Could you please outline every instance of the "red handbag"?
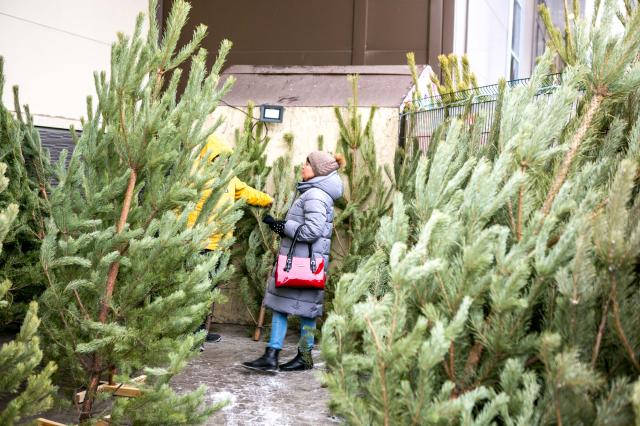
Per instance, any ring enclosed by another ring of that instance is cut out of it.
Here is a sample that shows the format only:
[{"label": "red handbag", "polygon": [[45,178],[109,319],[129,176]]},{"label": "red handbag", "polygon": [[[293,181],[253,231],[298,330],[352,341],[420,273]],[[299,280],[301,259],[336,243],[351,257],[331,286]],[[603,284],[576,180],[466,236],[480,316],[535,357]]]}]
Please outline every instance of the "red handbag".
[{"label": "red handbag", "polygon": [[325,286],[326,276],[324,265],[324,256],[318,262],[312,252],[312,247],[310,243],[307,243],[309,250],[309,258],[294,257],[293,254],[295,246],[298,241],[298,236],[302,225],[296,230],[291,246],[287,255],[282,254],[278,256],[277,265],[275,276],[275,287],[280,288],[319,289],[323,290]]}]

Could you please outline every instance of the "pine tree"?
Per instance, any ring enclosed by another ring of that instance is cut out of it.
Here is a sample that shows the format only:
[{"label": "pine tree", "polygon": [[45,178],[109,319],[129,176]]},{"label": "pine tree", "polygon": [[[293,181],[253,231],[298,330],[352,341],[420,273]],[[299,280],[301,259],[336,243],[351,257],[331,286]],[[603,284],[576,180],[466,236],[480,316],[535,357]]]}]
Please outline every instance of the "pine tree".
[{"label": "pine tree", "polygon": [[[240,283],[246,301],[250,309],[258,309],[264,294],[267,279],[271,272],[277,255],[280,241],[276,234],[270,231],[268,227],[261,222],[262,214],[254,209],[252,209],[253,220],[250,225],[251,231],[247,240],[247,252],[245,250],[244,265],[247,276]],[[277,218],[284,218],[296,194],[295,179],[294,175],[300,166],[292,167],[291,152],[280,157],[273,163],[269,177],[275,190],[273,197],[275,202],[268,213]]]},{"label": "pine tree", "polygon": [[[236,230],[236,243],[233,257],[239,259],[235,277],[243,299],[251,315],[255,317],[260,306],[264,291],[265,283],[273,261],[272,255],[277,249],[274,235],[261,222],[265,210],[248,207],[249,214],[244,216],[238,223]],[[236,129],[235,136],[235,147],[234,151],[251,165],[238,177],[254,188],[265,191],[272,168],[266,164],[266,150],[270,140],[267,134],[268,130],[264,123],[257,121],[254,117],[254,104],[250,102],[247,106],[247,115],[242,129]]]},{"label": "pine tree", "polygon": [[[424,125],[431,126],[437,125],[439,120],[435,120],[419,123],[420,112],[427,110],[440,110],[445,119],[455,116],[460,117],[465,121],[469,134],[481,132],[484,127],[486,118],[478,111],[473,111],[472,104],[479,99],[492,100],[480,94],[477,89],[477,79],[471,68],[467,55],[460,57],[454,54],[439,55],[438,59],[442,74],[442,82],[436,74],[431,73],[428,88],[429,97],[423,98],[419,85],[419,81],[414,53],[410,52],[407,56],[408,64],[415,88],[412,92],[412,100],[404,105],[401,116],[401,134],[405,141],[396,149],[393,174],[387,172],[394,183],[395,189],[401,191],[412,190],[412,177],[415,173],[417,165],[417,153],[421,150],[429,154],[433,154],[429,150],[431,146],[430,141],[439,137],[440,129],[436,127],[435,132],[430,136],[425,135]],[[482,146],[487,141],[482,140]]]},{"label": "pine tree", "polygon": [[383,169],[376,156],[372,124],[377,108],[372,107],[366,122],[363,122],[358,103],[358,75],[348,76],[352,86],[353,97],[349,101],[346,109],[336,107],[335,112],[340,132],[336,151],[344,155],[347,164],[339,171],[346,179],[345,192],[342,198],[336,202],[336,212],[334,222],[334,234],[332,246],[332,267],[330,272],[329,283],[325,296],[326,304],[330,311],[333,289],[333,285],[342,274],[356,270],[362,257],[371,254],[376,232],[380,222],[380,218],[388,212],[391,205],[391,193],[388,188]]},{"label": "pine tree", "polygon": [[[41,298],[49,355],[57,360],[68,388],[83,387],[87,394],[79,410],[81,423],[94,417],[99,381],[106,379],[128,384],[134,375],[144,373],[149,377],[138,398],[115,398],[111,410],[112,423],[191,424],[202,422],[216,407],[203,407],[204,388],[180,396],[171,390],[168,380],[185,366],[204,336],[192,334],[203,319],[215,296],[210,290],[214,284],[229,277],[228,256],[222,253],[232,241],[225,241],[216,252],[200,254],[212,233],[226,234],[240,217],[235,205],[214,207],[234,173],[238,158],[221,155],[213,162],[195,161],[211,131],[204,123],[232,82],[218,89],[219,73],[231,42],[224,41],[210,70],[205,69],[206,51],[198,48],[207,33],[203,25],[197,27],[190,42],[177,50],[177,44],[191,7],[184,0],[174,1],[161,38],[155,18],[156,1],[150,1],[146,36],[142,35],[144,16],[139,15],[132,37],[120,34],[112,47],[110,72],[95,73],[96,100],[89,96],[83,130],[67,168],[61,160],[55,173],[59,184],[51,193],[52,214],[41,250],[41,262],[48,288]],[[187,229],[187,217],[205,188],[213,190],[194,227]],[[191,63],[183,94],[176,96],[184,61]]]},{"label": "pine tree", "polygon": [[[15,223],[9,230],[4,240],[0,261],[2,265],[1,279],[12,281],[10,292],[6,295],[11,302],[9,307],[0,314],[0,324],[5,325],[12,322],[21,321],[27,311],[29,302],[44,290],[44,282],[39,265],[39,252],[45,229],[45,220],[49,215],[48,194],[50,190],[51,169],[48,156],[44,153],[28,107],[21,108],[18,95],[18,87],[14,86],[15,116],[0,102],[0,158],[7,166],[8,188],[0,194],[0,207],[4,208],[15,203],[19,208]],[[4,87],[3,60],[0,56],[0,100]]]},{"label": "pine tree", "polygon": [[438,96],[441,105],[446,105],[457,102],[461,100],[456,95],[462,94],[468,96],[465,92],[478,87],[476,75],[471,70],[470,64],[466,54],[459,57],[453,53],[448,55],[439,55],[438,60],[442,75],[442,81],[434,74],[431,75],[431,81],[437,92],[436,94],[430,84],[429,88],[430,96]]},{"label": "pine tree", "polygon": [[[51,407],[53,402],[52,395],[55,389],[50,380],[51,375],[55,372],[56,368],[55,364],[51,362],[40,372],[36,371],[40,365],[43,355],[37,333],[40,322],[37,316],[38,304],[33,300],[29,305],[24,321],[16,338],[0,345],[0,397],[8,403],[0,412],[0,426],[10,426],[27,416],[34,415]],[[0,250],[3,250],[2,243],[11,231],[19,214],[17,204],[10,204],[0,212]],[[11,281],[5,280],[0,285],[0,309],[4,310],[10,306],[5,297],[11,286]],[[10,181],[5,177],[7,167],[4,163],[0,163],[0,192],[6,191]]]},{"label": "pine tree", "polygon": [[[640,349],[637,266],[640,253],[640,224],[637,179],[640,162],[640,116],[636,102],[640,80],[640,11],[629,12],[623,35],[610,30],[616,8],[611,0],[603,6],[599,25],[580,21],[575,23],[576,63],[566,67],[561,87],[547,97],[535,97],[552,67],[552,52],[544,54],[528,87],[506,89],[494,137],[494,151],[477,146],[480,140],[458,120],[449,120],[434,139],[427,159],[421,159],[415,178],[415,191],[410,198],[397,193],[392,215],[382,219],[374,255],[365,257],[356,274],[345,274],[337,285],[334,310],[323,327],[322,349],[329,371],[323,376],[331,392],[333,408],[351,424],[547,424],[632,424],[637,400],[638,355]],[[371,291],[372,284],[383,291]]]},{"label": "pine tree", "polygon": [[[578,0],[573,0],[570,11],[566,0],[564,4],[564,33],[554,25],[550,10],[545,3],[538,5],[540,16],[546,28],[549,35],[549,44],[558,55],[565,65],[576,65],[578,60],[574,34],[575,32],[574,25],[575,18],[580,16],[580,8]],[[598,10],[600,1],[596,2],[594,18],[598,15]]]},{"label": "pine tree", "polygon": [[283,140],[287,147],[285,154],[275,160],[271,166],[267,165],[266,150],[271,142],[266,125],[253,117],[254,104],[248,103],[246,117],[242,129],[236,129],[234,152],[248,165],[238,174],[239,178],[254,188],[273,195],[274,202],[268,212],[261,208],[247,207],[248,213],[238,223],[236,229],[236,241],[232,257],[238,259],[236,271],[234,278],[238,284],[243,300],[252,316],[256,320],[264,295],[265,285],[273,267],[279,246],[279,238],[261,221],[266,213],[278,218],[284,218],[296,192],[295,177],[299,172],[299,166],[293,166],[292,162],[293,134],[285,134]]},{"label": "pine tree", "polygon": [[[400,142],[396,148],[394,155],[393,170],[389,166],[385,166],[385,171],[389,179],[392,183],[393,190],[404,193],[410,197],[413,191],[414,176],[417,168],[419,156],[415,154],[420,153],[420,142],[415,130],[419,128],[416,112],[420,110],[423,99],[423,95],[420,85],[418,70],[416,65],[414,52],[408,52],[406,56],[408,65],[412,79],[413,87],[412,94],[412,100],[403,105],[400,117],[400,130],[401,138]],[[430,86],[430,94],[433,89]]]}]

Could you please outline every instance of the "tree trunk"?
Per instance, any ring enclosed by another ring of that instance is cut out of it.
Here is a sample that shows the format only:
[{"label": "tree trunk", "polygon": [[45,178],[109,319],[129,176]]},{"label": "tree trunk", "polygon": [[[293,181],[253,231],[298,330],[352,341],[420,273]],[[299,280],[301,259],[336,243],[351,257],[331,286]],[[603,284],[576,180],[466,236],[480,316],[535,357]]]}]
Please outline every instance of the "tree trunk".
[{"label": "tree trunk", "polygon": [[[95,352],[92,358],[91,374],[79,421],[83,421],[91,418],[93,403],[95,399],[102,369],[103,369],[101,357]],[[104,324],[106,322],[109,309],[109,302],[113,294],[115,287],[116,280],[119,270],[119,261],[114,261],[110,266],[106,284],[105,293],[101,302],[101,308],[99,316],[99,321]],[[137,178],[137,173],[135,169],[131,169],[127,187],[119,220],[116,229],[117,235],[122,232],[126,223]]]}]

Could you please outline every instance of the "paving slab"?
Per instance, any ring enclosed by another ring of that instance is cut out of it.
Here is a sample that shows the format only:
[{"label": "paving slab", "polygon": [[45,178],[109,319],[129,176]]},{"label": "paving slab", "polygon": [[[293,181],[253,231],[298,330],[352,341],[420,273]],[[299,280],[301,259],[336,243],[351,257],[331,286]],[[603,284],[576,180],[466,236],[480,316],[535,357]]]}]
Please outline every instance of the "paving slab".
[{"label": "paving slab", "polygon": [[[218,326],[214,331],[224,336],[220,342],[212,343],[205,343],[205,351],[189,363],[185,370],[172,380],[172,387],[178,391],[191,391],[203,384],[208,388],[206,396],[208,402],[229,401],[223,409],[213,415],[206,424],[211,425],[332,425],[341,423],[339,419],[331,415],[327,406],[329,397],[327,389],[321,387],[317,376],[324,366],[317,349],[312,352],[315,368],[309,371],[268,374],[252,372],[240,366],[241,362],[256,359],[264,353],[266,342],[254,342],[250,337],[246,327],[232,326]],[[297,330],[290,330],[280,357],[282,363],[296,356],[297,346]]]}]

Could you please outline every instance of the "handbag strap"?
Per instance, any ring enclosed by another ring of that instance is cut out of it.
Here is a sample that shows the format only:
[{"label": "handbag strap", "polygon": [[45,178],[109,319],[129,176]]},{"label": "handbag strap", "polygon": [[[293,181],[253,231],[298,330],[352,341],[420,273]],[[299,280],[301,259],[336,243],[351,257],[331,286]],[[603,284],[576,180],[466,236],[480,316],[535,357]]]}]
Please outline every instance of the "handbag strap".
[{"label": "handbag strap", "polygon": [[[295,245],[299,242],[303,242],[298,240],[299,235],[304,225],[299,225],[295,232],[293,240],[288,252],[287,257],[287,263],[285,269],[287,271],[289,271],[291,267]],[[307,243],[310,261],[311,272],[315,272],[316,268],[316,263],[315,258],[312,251],[312,243]]]}]

